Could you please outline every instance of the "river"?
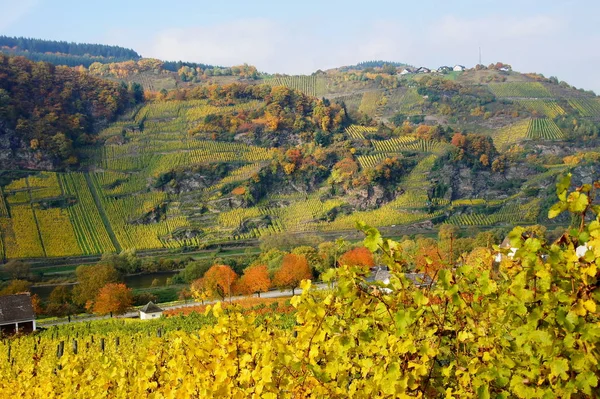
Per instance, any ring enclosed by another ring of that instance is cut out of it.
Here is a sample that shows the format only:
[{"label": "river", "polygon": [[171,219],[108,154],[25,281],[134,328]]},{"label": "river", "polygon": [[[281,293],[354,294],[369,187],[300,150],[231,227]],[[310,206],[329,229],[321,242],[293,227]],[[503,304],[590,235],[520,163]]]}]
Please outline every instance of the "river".
[{"label": "river", "polygon": [[[156,287],[162,287],[166,286],[166,280],[171,277],[172,277],[178,273],[177,272],[171,271],[159,272],[144,274],[129,275],[124,277],[124,281],[128,288],[139,289],[150,288],[154,279],[158,280]],[[35,286],[31,287],[31,294],[37,294],[42,301],[46,301],[52,291],[58,285],[43,285],[41,286]],[[65,284],[72,288],[75,283]]]}]

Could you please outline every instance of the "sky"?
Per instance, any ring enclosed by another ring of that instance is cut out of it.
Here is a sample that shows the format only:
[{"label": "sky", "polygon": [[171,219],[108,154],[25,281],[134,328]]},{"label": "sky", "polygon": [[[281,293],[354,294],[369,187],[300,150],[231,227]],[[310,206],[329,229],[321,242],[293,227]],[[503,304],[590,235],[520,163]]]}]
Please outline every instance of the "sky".
[{"label": "sky", "polygon": [[169,60],[179,60],[226,66],[247,63],[254,65],[261,71],[273,73],[302,74],[369,60],[397,61],[417,66],[433,67],[460,64],[470,67],[477,64],[480,46],[484,65],[499,61],[513,65],[514,70],[555,76],[579,88],[600,92],[600,75],[597,71],[600,59],[600,1],[594,0],[500,0],[410,1],[390,0],[368,1],[308,0],[298,1],[226,0],[222,1],[188,0],[167,1],[109,0],[97,1],[65,0],[0,0],[0,34],[58,40],[119,45],[134,49],[143,56]]}]

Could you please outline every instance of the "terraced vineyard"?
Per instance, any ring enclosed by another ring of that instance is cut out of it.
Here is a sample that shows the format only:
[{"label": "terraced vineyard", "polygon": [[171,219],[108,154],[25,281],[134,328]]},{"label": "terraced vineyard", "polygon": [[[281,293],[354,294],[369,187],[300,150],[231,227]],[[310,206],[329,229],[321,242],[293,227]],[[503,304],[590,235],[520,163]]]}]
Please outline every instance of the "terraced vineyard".
[{"label": "terraced vineyard", "polygon": [[522,104],[525,107],[532,111],[534,111],[540,116],[546,116],[551,119],[552,119],[560,115],[564,115],[565,111],[556,101],[552,100],[526,99],[528,100],[518,100],[518,103]]},{"label": "terraced vineyard", "polygon": [[0,218],[0,225],[2,232],[3,245],[6,258],[17,258],[42,257],[45,255],[40,238],[34,214],[31,205],[10,205],[11,218]]},{"label": "terraced vineyard", "polygon": [[527,138],[533,139],[554,140],[558,140],[564,137],[563,133],[557,125],[552,120],[546,119],[532,119],[529,125],[527,133]]},{"label": "terraced vineyard", "polygon": [[315,97],[322,97],[326,92],[326,80],[324,77],[320,77],[316,75],[300,75],[298,76],[278,76],[265,79],[265,83],[274,86],[283,86],[300,91],[308,95]]},{"label": "terraced vineyard", "polygon": [[524,204],[519,204],[515,202],[510,203],[502,207],[496,212],[489,215],[475,214],[477,213],[467,214],[460,214],[451,216],[446,223],[457,225],[466,226],[506,224],[518,224],[535,223],[540,211],[540,204],[541,200],[537,199]]},{"label": "terraced vineyard", "polygon": [[408,136],[403,136],[386,140],[376,141],[377,140],[371,141],[376,150],[382,152],[400,152],[408,150],[408,145],[412,144],[418,140],[415,136],[407,135]]},{"label": "terraced vineyard", "polygon": [[365,133],[369,133],[376,132],[378,128],[374,127],[368,127],[356,125],[351,125],[345,130],[349,137],[356,140],[365,140],[364,132]]},{"label": "terraced vineyard", "polygon": [[87,255],[108,253],[117,251],[115,246],[111,240],[86,180],[85,176],[81,173],[59,174],[60,181],[64,194],[68,197],[73,198],[77,201],[67,208],[72,225],[80,248],[83,254]]},{"label": "terraced vineyard", "polygon": [[503,128],[499,130],[492,136],[495,146],[499,149],[505,148],[526,138],[529,130],[530,120],[526,119],[516,123]]},{"label": "terraced vineyard", "polygon": [[43,209],[35,205],[34,210],[45,251],[45,255],[49,257],[78,256],[83,254],[80,247],[67,210],[59,208],[55,208]]},{"label": "terraced vineyard", "polygon": [[600,100],[597,98],[569,98],[568,101],[569,105],[580,113],[583,117],[600,117]]},{"label": "terraced vineyard", "polygon": [[493,83],[488,86],[494,95],[498,97],[511,98],[551,98],[552,94],[540,82],[510,82],[508,83]]},{"label": "terraced vineyard", "polygon": [[[28,257],[60,257],[101,254],[130,249],[141,251],[219,244],[235,239],[248,240],[279,233],[334,232],[354,229],[357,219],[375,226],[409,225],[430,220],[468,226],[476,226],[536,222],[540,211],[540,200],[527,203],[526,190],[509,192],[506,199],[461,198],[450,201],[455,190],[445,190],[444,162],[455,162],[446,154],[454,148],[449,144],[408,135],[382,140],[376,139],[391,131],[372,127],[346,124],[345,132],[335,131],[328,133],[332,148],[320,148],[321,142],[311,142],[312,131],[278,131],[246,132],[246,123],[253,129],[263,120],[246,111],[230,124],[210,122],[209,115],[229,115],[262,107],[265,103],[245,100],[233,106],[215,106],[210,100],[148,101],[99,133],[101,144],[84,147],[78,154],[83,172],[29,172],[19,175],[6,174],[11,180],[0,187],[0,255],[4,259]],[[513,101],[534,112],[532,119],[522,119],[491,134],[499,152],[523,140],[560,140],[565,136],[553,119],[577,110],[584,118],[600,117],[600,102],[584,93],[567,96],[565,90],[536,82],[489,84],[489,89],[498,97],[512,100],[496,102],[499,111],[479,131],[465,110],[436,119],[443,125],[465,132],[487,132],[510,115],[503,106],[511,102],[509,111],[523,111]],[[382,121],[393,128],[386,118],[398,113],[405,115],[425,115],[437,107],[418,93],[419,79],[406,80],[397,88],[385,88],[370,78],[362,81],[342,80],[334,82],[337,91],[352,87],[347,93],[338,92],[332,97],[353,99],[355,109],[374,117],[373,126]],[[417,163],[409,173],[393,180],[394,187],[387,187],[382,206],[372,206],[370,191],[364,203],[355,189],[372,176],[370,170],[389,157],[403,157],[407,168]],[[266,83],[287,86],[318,97],[326,92],[326,78],[321,76],[284,76],[265,79]],[[348,181],[332,182],[322,165],[330,166],[345,158],[354,158],[361,168]],[[571,165],[559,165],[554,169],[529,177],[522,187],[537,190]],[[291,176],[284,167],[292,156],[284,151],[293,147],[302,148],[302,157]],[[467,195],[489,198],[489,194],[478,189]],[[246,144],[272,142],[276,149]],[[316,178],[308,184],[304,172]],[[359,114],[354,123],[365,123]]]},{"label": "terraced vineyard", "polygon": [[376,150],[378,151],[390,153],[395,153],[407,151],[434,153],[440,153],[444,151],[445,147],[442,143],[430,140],[417,139],[415,136],[404,136],[402,137],[379,141],[373,140],[372,143]]}]

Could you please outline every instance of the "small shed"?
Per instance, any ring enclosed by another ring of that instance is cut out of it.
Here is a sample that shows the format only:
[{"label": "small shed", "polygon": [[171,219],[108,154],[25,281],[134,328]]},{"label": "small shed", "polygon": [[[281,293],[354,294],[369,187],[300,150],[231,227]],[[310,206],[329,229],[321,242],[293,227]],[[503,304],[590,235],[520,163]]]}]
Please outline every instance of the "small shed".
[{"label": "small shed", "polygon": [[143,320],[153,319],[160,318],[162,315],[163,310],[151,301],[149,303],[142,307],[139,311],[140,315],[140,319]]},{"label": "small shed", "polygon": [[36,326],[35,315],[32,304],[30,293],[23,293],[21,294],[0,296],[0,331],[2,335],[7,334],[13,334],[19,332],[29,333],[36,330]]}]

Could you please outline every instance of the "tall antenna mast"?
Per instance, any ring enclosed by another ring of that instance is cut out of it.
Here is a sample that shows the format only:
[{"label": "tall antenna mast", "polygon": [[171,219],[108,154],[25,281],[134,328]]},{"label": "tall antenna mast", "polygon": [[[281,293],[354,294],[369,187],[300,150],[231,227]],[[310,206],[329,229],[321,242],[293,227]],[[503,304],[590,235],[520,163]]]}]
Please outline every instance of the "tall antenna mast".
[{"label": "tall antenna mast", "polygon": [[482,64],[481,53],[481,46],[479,46],[479,62],[480,66]]}]

